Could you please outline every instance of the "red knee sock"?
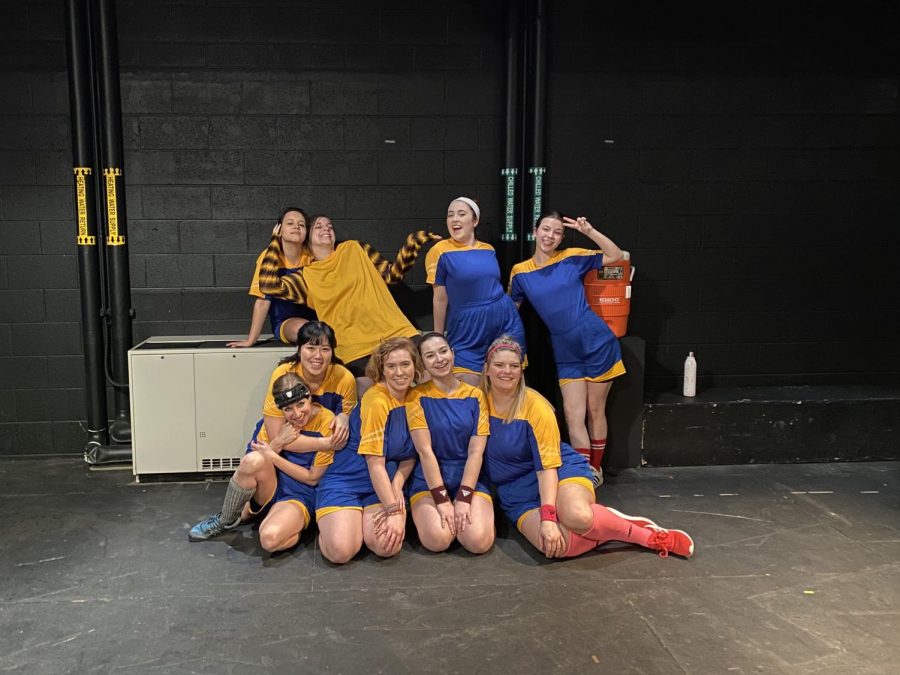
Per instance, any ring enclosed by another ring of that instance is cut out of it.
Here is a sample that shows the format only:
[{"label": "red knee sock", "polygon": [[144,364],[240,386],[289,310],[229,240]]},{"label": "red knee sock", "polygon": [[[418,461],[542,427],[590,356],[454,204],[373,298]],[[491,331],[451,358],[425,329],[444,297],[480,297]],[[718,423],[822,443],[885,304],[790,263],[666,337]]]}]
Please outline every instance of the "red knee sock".
[{"label": "red knee sock", "polygon": [[569,545],[563,557],[574,557],[594,549],[599,545],[599,541],[589,539],[582,535],[579,535],[573,532],[569,532]]},{"label": "red knee sock", "polygon": [[600,504],[592,504],[593,518],[591,529],[582,536],[598,543],[603,543],[607,541],[619,541],[636,544],[646,547],[653,533],[651,529],[641,527],[616,515]]},{"label": "red knee sock", "polygon": [[601,466],[607,443],[607,439],[606,438],[598,440],[590,439],[590,450],[589,461],[592,466],[599,469]]},{"label": "red knee sock", "polygon": [[591,449],[587,448],[578,448],[574,448],[577,453],[583,456],[587,459],[590,464],[591,461]]}]

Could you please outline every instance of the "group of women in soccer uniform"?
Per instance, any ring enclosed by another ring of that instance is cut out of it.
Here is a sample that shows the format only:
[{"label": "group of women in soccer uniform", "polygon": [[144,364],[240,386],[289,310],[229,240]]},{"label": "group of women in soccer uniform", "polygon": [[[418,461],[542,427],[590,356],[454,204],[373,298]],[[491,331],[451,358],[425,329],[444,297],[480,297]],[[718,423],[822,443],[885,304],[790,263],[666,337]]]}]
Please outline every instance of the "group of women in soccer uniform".
[{"label": "group of women in soccer uniform", "polygon": [[[402,549],[409,510],[421,544],[431,552],[445,551],[455,540],[475,555],[489,551],[495,541],[494,500],[530,543],[550,558],[577,556],[610,540],[632,543],[666,554],[693,555],[693,540],[683,531],[661,528],[650,519],[629,516],[597,504],[590,465],[592,446],[606,428],[597,424],[597,400],[604,401],[611,379],[624,372],[616,338],[587,306],[581,281],[586,272],[622,258],[620,249],[582,218],[574,220],[552,213],[537,222],[535,257],[513,268],[509,295],[504,293],[494,249],[474,237],[480,215],[477,203],[463,196],[451,202],[446,219],[450,238],[435,245],[426,256],[427,279],[434,287],[434,331],[420,336],[392,301],[384,283],[398,275],[357,241],[336,244],[330,218],[313,218],[305,251],[292,248],[293,222],[308,222],[300,209],[285,210],[268,251],[259,258],[253,282],[271,304],[263,310],[256,303],[249,337],[234,346],[257,340],[262,322],[257,311],[271,311],[274,301],[304,302],[320,320],[282,314],[270,317],[283,327],[274,334],[288,340],[296,328],[298,351],[272,372],[262,418],[226,491],[221,511],[191,528],[191,541],[207,540],[257,516],[262,547],[273,552],[293,547],[315,514],[322,556],[338,565],[352,559],[364,545],[378,556],[391,557]],[[527,298],[550,329],[573,447],[562,441],[551,404],[524,383],[524,332],[516,307]],[[578,249],[557,250],[566,227],[578,229],[602,247],[602,251]],[[397,259],[408,268],[422,243],[433,237],[418,233]],[[333,260],[343,246],[347,261]]]}]

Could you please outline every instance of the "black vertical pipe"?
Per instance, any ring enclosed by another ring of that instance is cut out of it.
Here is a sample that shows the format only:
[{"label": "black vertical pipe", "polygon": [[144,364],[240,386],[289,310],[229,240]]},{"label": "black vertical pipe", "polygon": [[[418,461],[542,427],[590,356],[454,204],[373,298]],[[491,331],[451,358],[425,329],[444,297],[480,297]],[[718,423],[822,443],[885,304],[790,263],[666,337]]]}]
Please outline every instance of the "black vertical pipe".
[{"label": "black vertical pipe", "polygon": [[77,226],[76,237],[80,292],[82,333],[87,407],[88,440],[83,450],[87,454],[109,442],[106,390],[104,371],[104,346],[102,324],[100,258],[97,226],[95,190],[96,168],[93,131],[91,65],[86,0],[66,0],[66,38],[70,113]]},{"label": "black vertical pipe", "polygon": [[[114,0],[99,0],[96,26],[98,35],[96,40],[101,128],[101,157],[105,184],[106,206],[106,243],[110,309],[110,332],[112,376],[113,383],[123,383],[128,381],[127,352],[132,345],[132,321],[134,313],[131,303],[127,237],[127,226],[124,179],[124,165],[116,17]],[[115,387],[115,418],[111,430],[113,441],[127,443],[131,440],[128,391],[126,387],[120,385]]]},{"label": "black vertical pipe", "polygon": [[525,222],[525,236],[532,239],[532,230],[543,209],[543,185],[546,172],[545,161],[547,79],[546,81],[547,41],[546,12],[548,0],[535,0],[535,6],[532,31],[533,38],[532,43],[531,125],[529,173],[531,177],[531,203],[529,212]]},{"label": "black vertical pipe", "polygon": [[519,93],[520,81],[521,35],[522,27],[520,5],[520,0],[506,0],[506,101],[504,163],[501,173],[502,179],[501,187],[502,191],[503,217],[499,250],[499,258],[502,276],[506,278],[513,264],[519,261],[521,252],[518,240],[519,225],[517,221],[520,177],[519,161],[521,148],[519,133],[520,102]]}]

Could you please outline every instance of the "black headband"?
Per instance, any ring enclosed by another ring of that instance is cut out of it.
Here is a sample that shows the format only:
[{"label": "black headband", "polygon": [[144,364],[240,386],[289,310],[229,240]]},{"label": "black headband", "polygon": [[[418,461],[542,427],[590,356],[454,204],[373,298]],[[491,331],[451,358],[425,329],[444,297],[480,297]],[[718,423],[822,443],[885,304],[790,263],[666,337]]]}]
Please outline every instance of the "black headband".
[{"label": "black headband", "polygon": [[298,383],[288,390],[277,394],[273,394],[274,402],[280,410],[291,404],[310,397],[310,391],[306,384],[302,383]]}]

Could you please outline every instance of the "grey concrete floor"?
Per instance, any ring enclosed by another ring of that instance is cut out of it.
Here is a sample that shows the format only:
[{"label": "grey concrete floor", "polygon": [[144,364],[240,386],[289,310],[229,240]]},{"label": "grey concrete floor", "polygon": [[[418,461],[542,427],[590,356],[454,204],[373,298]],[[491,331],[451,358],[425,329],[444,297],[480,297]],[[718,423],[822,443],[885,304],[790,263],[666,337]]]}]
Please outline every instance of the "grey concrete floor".
[{"label": "grey concrete floor", "polygon": [[412,535],[397,558],[385,561],[364,553],[342,568],[323,561],[310,534],[293,550],[273,557],[262,551],[251,526],[208,543],[188,543],[188,525],[216,509],[225,490],[222,482],[135,484],[129,471],[90,470],[76,458],[0,459],[3,517],[0,541],[0,671],[28,673],[698,673],[900,673],[900,463],[732,466],[628,470],[600,489],[600,502],[691,532],[698,546],[693,559],[659,558],[653,553],[615,544],[577,559],[549,563],[531,550],[523,538],[503,523],[494,550],[474,558],[457,548],[443,555],[426,554]]}]

